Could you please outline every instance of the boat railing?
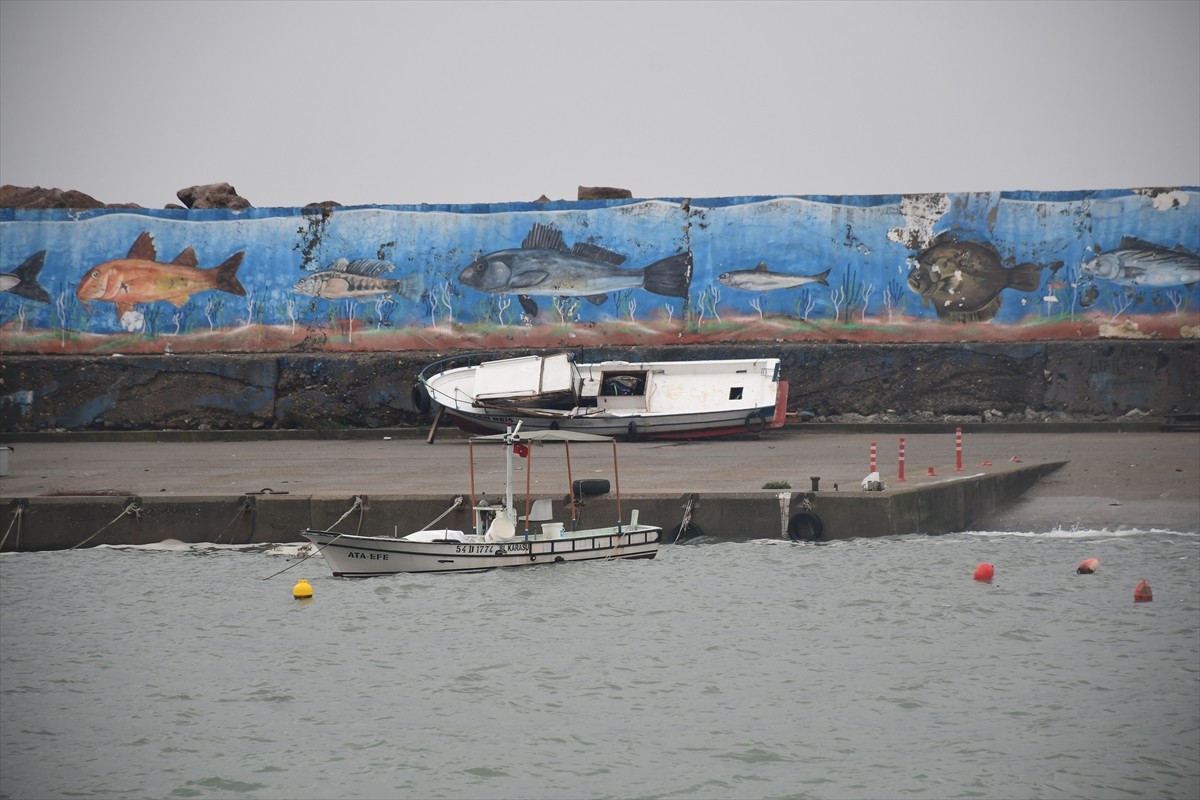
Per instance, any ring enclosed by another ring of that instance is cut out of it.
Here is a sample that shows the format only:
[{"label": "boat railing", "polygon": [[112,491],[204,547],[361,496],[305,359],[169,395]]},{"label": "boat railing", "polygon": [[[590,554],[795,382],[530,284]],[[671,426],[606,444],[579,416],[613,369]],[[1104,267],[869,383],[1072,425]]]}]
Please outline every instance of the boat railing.
[{"label": "boat railing", "polygon": [[476,366],[485,361],[493,359],[501,355],[498,351],[475,351],[467,353],[462,353],[446,357],[432,362],[424,367],[417,376],[418,382],[425,384],[429,376],[443,373],[451,369],[456,369],[464,367]]},{"label": "boat railing", "polygon": [[522,353],[527,356],[534,355],[545,357],[566,352],[574,364],[587,362],[583,347],[567,349],[556,348],[548,353],[540,351],[474,351],[455,354],[432,362],[424,367],[417,376],[418,382],[424,384],[429,376],[443,373],[451,369],[475,366],[487,361],[512,359],[522,357]]}]

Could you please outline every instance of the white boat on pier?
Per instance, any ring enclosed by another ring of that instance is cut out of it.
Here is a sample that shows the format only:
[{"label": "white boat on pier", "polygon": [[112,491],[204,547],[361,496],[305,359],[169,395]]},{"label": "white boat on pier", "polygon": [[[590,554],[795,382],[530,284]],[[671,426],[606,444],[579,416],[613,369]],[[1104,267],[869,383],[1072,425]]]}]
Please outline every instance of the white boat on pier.
[{"label": "white boat on pier", "polygon": [[755,434],[784,425],[787,400],[787,383],[780,380],[779,358],[639,362],[612,361],[580,362],[569,353],[477,361],[456,367],[462,359],[447,359],[431,365],[420,373],[414,392],[417,401],[437,413],[431,442],[443,415],[461,429],[473,433],[495,433],[521,422],[526,430],[567,430],[636,439],[673,439]]}]

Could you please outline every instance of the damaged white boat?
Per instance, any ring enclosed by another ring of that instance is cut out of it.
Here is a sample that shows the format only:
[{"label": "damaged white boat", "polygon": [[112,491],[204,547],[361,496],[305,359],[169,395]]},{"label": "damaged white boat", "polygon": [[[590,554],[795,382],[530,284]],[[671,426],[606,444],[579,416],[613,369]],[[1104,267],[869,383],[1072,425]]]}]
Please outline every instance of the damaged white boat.
[{"label": "damaged white boat", "polygon": [[581,364],[570,352],[493,360],[451,358],[432,364],[421,372],[413,395],[418,405],[436,412],[432,441],[443,415],[459,428],[472,433],[495,433],[522,422],[526,430],[569,430],[636,440],[697,438],[761,432],[784,425],[788,384],[780,379],[780,362],[778,358],[644,362],[602,361]]},{"label": "damaged white boat", "polygon": [[[317,546],[335,577],[369,577],[400,573],[423,573],[476,572],[501,568],[597,560],[655,558],[662,538],[662,527],[640,523],[638,510],[632,510],[628,522],[623,521],[619,482],[616,486],[616,519],[614,525],[578,530],[578,492],[571,478],[570,443],[612,443],[613,473],[617,477],[616,443],[612,438],[567,431],[520,431],[520,424],[502,434],[476,437],[469,440],[470,454],[471,505],[475,527],[469,532],[448,529],[420,530],[404,536],[367,536],[328,530],[303,530],[301,535]],[[530,488],[535,451],[550,443],[563,444],[566,460],[566,493],[571,508],[556,521],[552,498],[532,499]],[[483,495],[475,496],[475,443],[504,446],[506,460],[504,497],[501,504],[489,504]],[[513,455],[527,459],[525,496],[522,502],[513,501]]]}]

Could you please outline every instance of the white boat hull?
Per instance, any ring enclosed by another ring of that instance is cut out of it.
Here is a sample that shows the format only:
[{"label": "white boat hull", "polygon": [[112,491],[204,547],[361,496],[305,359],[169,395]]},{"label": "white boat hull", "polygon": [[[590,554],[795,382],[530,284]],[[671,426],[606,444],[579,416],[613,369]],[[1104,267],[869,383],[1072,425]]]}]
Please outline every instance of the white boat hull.
[{"label": "white boat hull", "polygon": [[520,423],[525,431],[563,430],[630,439],[698,438],[760,432],[783,426],[787,400],[787,383],[779,380],[779,360],[768,358],[719,361],[575,363],[567,353],[496,360],[439,371],[434,364],[420,378],[431,402],[440,406],[442,415],[460,429],[481,434],[500,433]]},{"label": "white boat hull", "polygon": [[661,527],[642,525],[625,525],[620,528],[612,527],[565,533],[559,536],[518,536],[505,541],[489,541],[473,536],[464,541],[452,540],[428,542],[409,541],[401,538],[352,535],[328,531],[304,530],[301,535],[317,546],[335,577],[371,577],[403,573],[434,573],[477,572],[510,567],[524,567],[558,563],[618,559],[655,558],[663,535]]}]

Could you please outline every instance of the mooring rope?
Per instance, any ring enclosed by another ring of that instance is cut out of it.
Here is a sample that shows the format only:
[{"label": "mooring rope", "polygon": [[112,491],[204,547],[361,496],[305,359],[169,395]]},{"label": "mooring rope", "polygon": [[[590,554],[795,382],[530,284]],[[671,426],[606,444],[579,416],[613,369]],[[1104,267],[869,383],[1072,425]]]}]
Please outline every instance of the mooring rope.
[{"label": "mooring rope", "polygon": [[[355,496],[352,506],[334,523],[325,530],[325,532],[332,532],[332,529],[343,521],[356,509],[361,508],[362,504],[362,500],[360,496]],[[361,512],[360,514],[359,526],[361,527]]]},{"label": "mooring rope", "polygon": [[[268,580],[301,564],[320,553],[344,534],[339,534],[315,551],[285,568],[263,578],[262,580]],[[341,517],[325,530],[325,532],[332,532],[332,529],[343,521],[357,508],[361,508],[362,504],[362,500],[360,496],[355,496],[353,504]],[[361,512],[360,516],[359,525],[361,529]]]},{"label": "mooring rope", "polygon": [[457,496],[449,508],[436,518],[418,530],[423,531],[428,529],[448,515],[452,511],[462,505],[463,501],[462,496]]},{"label": "mooring rope", "polygon": [[692,508],[695,497],[689,497],[686,504],[682,520],[674,538],[672,543],[678,543],[679,537],[683,535],[690,524]]},{"label": "mooring rope", "polygon": [[610,540],[611,552],[602,560],[606,562],[611,559],[616,555],[616,551],[621,547],[620,541],[624,537],[625,532],[620,524],[620,521],[618,520],[616,539],[616,544],[613,546]]},{"label": "mooring rope", "polygon": [[136,502],[130,502],[118,516],[84,540],[70,549],[76,549],[90,541],[106,529],[128,514],[132,514],[139,519],[142,509]]},{"label": "mooring rope", "polygon": [[[214,544],[217,544],[224,535],[248,509],[249,505],[248,501],[241,504],[237,513],[234,517],[222,530],[214,540]],[[232,534],[231,536],[231,545],[232,543]]]},{"label": "mooring rope", "polygon": [[315,556],[343,535],[339,534],[320,548],[308,555],[285,568],[263,578],[264,582],[305,562],[309,559]]},{"label": "mooring rope", "polygon": [[20,520],[23,514],[24,510],[23,506],[18,506],[13,513],[13,518],[3,538],[0,538],[0,548],[1,550],[15,524],[17,531],[17,536],[14,543],[14,551],[19,547],[20,524]]}]

